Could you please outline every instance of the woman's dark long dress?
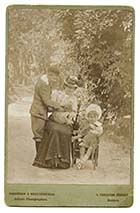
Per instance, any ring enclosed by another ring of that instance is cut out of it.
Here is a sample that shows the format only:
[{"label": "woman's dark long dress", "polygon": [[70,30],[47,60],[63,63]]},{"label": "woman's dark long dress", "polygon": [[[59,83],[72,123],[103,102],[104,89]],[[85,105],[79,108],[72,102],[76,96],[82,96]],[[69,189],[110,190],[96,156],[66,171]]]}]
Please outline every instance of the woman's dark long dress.
[{"label": "woman's dark long dress", "polygon": [[65,169],[70,167],[70,146],[72,135],[72,130],[70,126],[62,124],[60,124],[50,119],[46,122],[44,138],[42,142],[40,143],[38,152],[33,163],[33,166],[35,166],[43,168],[61,168]]}]

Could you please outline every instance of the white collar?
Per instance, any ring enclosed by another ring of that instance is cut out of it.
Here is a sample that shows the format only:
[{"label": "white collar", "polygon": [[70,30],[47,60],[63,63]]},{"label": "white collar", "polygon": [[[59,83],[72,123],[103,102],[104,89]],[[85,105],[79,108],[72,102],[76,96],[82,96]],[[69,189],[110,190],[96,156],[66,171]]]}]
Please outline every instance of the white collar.
[{"label": "white collar", "polygon": [[48,78],[47,74],[43,74],[45,75],[42,75],[40,79],[44,81],[48,86],[49,84]]}]

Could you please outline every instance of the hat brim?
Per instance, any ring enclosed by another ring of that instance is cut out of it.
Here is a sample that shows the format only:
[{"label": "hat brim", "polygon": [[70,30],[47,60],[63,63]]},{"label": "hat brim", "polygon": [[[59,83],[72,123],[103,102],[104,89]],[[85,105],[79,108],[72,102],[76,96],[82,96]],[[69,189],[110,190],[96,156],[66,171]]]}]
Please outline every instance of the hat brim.
[{"label": "hat brim", "polygon": [[70,88],[73,88],[74,89],[78,87],[76,84],[72,85],[73,84],[68,84],[65,80],[64,82],[64,86],[66,86]]}]

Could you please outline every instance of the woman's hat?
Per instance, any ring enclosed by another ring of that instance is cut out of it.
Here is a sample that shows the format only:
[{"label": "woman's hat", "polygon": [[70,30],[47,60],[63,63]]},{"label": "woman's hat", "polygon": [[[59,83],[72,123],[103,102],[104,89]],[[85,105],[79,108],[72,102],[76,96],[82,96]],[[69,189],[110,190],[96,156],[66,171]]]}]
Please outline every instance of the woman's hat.
[{"label": "woman's hat", "polygon": [[57,76],[61,75],[60,74],[60,73],[57,67],[53,66],[51,66],[47,68],[47,73],[52,73],[56,75]]},{"label": "woman's hat", "polygon": [[78,80],[76,76],[68,76],[64,81],[64,85],[68,86],[70,88],[77,88],[77,84]]},{"label": "woman's hat", "polygon": [[102,113],[102,111],[99,105],[95,104],[90,104],[86,109],[86,117],[87,117],[89,112],[94,111],[98,114],[98,121],[101,117]]}]

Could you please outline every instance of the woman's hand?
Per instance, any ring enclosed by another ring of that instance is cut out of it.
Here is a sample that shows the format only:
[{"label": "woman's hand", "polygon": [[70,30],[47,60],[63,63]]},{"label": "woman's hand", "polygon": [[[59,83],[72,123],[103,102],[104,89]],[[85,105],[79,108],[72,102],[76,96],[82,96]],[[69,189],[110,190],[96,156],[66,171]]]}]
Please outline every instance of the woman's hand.
[{"label": "woman's hand", "polygon": [[72,112],[72,108],[71,105],[67,105],[63,106],[57,105],[57,111],[60,112]]},{"label": "woman's hand", "polygon": [[73,134],[74,136],[78,134],[79,134],[79,130],[73,130]]},{"label": "woman's hand", "polygon": [[72,107],[71,104],[67,104],[69,105],[65,105],[64,108],[65,112],[71,112],[72,111]]},{"label": "woman's hand", "polygon": [[60,106],[59,106],[56,111],[59,112],[65,112],[65,111],[64,107]]},{"label": "woman's hand", "polygon": [[73,141],[78,140],[79,143],[80,141],[81,143],[82,139],[80,134],[77,135],[72,137],[72,142],[75,142]]}]

